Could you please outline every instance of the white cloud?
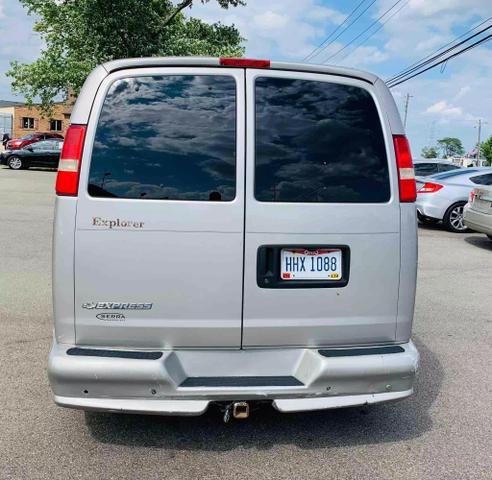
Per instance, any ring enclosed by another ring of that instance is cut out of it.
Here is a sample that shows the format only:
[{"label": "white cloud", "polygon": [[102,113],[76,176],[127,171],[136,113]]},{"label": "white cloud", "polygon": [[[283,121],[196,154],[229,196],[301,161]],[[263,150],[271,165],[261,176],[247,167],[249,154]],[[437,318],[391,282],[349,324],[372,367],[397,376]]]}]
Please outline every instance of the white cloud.
[{"label": "white cloud", "polygon": [[328,31],[345,18],[345,14],[334,9],[324,6],[322,0],[271,0],[267,2],[263,0],[247,0],[247,6],[224,10],[219,8],[216,4],[208,3],[204,5],[198,3],[189,11],[190,15],[214,22],[218,20],[226,24],[235,24],[246,39],[246,55],[261,58],[300,60],[307,55],[328,35]]},{"label": "white cloud", "polygon": [[[26,14],[27,10],[23,8],[19,2],[14,0],[0,0],[0,36],[1,40],[0,45],[0,72],[5,73],[10,67],[9,61],[16,60],[23,62],[29,62],[35,59],[39,54],[41,48],[42,42],[38,34],[33,33],[34,19]],[[3,74],[0,77],[0,99],[13,99],[10,86],[11,80]]]},{"label": "white cloud", "polygon": [[471,87],[468,85],[461,87],[455,97],[455,100],[458,100],[465,96],[468,93],[472,91]]},{"label": "white cloud", "polygon": [[346,15],[336,10],[319,5],[312,5],[306,13],[305,20],[320,21],[329,21],[338,24],[342,22],[346,17]]},{"label": "white cloud", "polygon": [[463,115],[462,108],[453,106],[448,104],[446,100],[441,100],[428,107],[425,112],[433,114],[435,113],[450,117]]},{"label": "white cloud", "polygon": [[282,28],[287,24],[289,20],[287,16],[279,13],[273,12],[269,10],[264,13],[257,15],[253,18],[255,26],[266,29],[278,29]]}]

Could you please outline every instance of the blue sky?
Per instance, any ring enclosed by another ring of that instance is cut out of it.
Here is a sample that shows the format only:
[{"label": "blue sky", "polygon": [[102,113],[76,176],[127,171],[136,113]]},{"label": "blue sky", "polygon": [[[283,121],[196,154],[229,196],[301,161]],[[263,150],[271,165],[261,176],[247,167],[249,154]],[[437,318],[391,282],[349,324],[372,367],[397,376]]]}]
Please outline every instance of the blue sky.
[{"label": "blue sky", "polygon": [[[470,149],[476,141],[476,123],[479,118],[488,122],[483,129],[483,137],[492,135],[492,97],[491,93],[492,63],[492,41],[449,62],[443,72],[437,68],[391,90],[397,103],[402,110],[405,94],[411,94],[407,130],[415,158],[419,156],[421,148],[432,141],[445,136],[456,136],[462,139],[466,149]],[[492,0],[402,0],[390,13],[403,8],[384,25],[376,24],[373,28],[382,28],[356,51],[355,48],[372,30],[358,39],[354,44],[328,61],[330,62],[371,71],[385,79],[425,56],[492,15]],[[247,0],[247,6],[222,11],[213,0],[205,5],[197,4],[187,13],[211,22],[220,21],[227,24],[235,24],[246,39],[246,54],[251,57],[301,61],[339,25],[360,0]],[[33,20],[16,0],[0,0],[0,71],[5,72],[11,59],[29,62],[36,58],[42,45],[38,36],[32,32]],[[394,4],[397,0],[376,0],[372,6],[341,36],[310,61],[320,63],[344,46]],[[12,99],[9,79],[2,74],[0,78],[0,99]],[[359,12],[373,1],[366,0]]]}]

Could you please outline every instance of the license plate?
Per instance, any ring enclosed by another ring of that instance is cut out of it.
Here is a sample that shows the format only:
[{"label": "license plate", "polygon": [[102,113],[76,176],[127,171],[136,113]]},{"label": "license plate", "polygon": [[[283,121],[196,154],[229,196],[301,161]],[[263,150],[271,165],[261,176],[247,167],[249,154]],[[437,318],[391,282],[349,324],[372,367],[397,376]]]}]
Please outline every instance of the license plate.
[{"label": "license plate", "polygon": [[317,249],[289,248],[281,249],[281,280],[325,280],[329,281],[340,280],[342,277],[342,251],[339,249],[321,248]]}]

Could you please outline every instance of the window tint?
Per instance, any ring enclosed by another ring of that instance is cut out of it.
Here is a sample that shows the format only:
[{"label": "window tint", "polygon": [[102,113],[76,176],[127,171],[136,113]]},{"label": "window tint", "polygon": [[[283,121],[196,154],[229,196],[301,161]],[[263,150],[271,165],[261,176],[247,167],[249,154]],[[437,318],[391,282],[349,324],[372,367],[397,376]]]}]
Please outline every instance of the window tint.
[{"label": "window tint", "polygon": [[439,164],[439,172],[444,172],[456,170],[461,168],[460,167],[456,165],[450,164]]},{"label": "window tint", "polygon": [[89,194],[93,196],[148,199],[232,201],[235,197],[236,147],[235,133],[236,125],[236,88],[234,78],[227,76],[188,75],[184,76],[172,75],[121,79],[115,82],[111,87],[104,102],[96,131],[89,176]]},{"label": "window tint", "polygon": [[473,183],[481,185],[492,185],[492,173],[471,177],[470,179]]},{"label": "window tint", "polygon": [[472,169],[469,168],[465,169],[460,169],[449,172],[441,173],[434,175],[433,176],[434,179],[443,179],[455,177],[461,175],[465,175],[477,171],[476,169]]},{"label": "window tint", "polygon": [[383,134],[377,110],[372,98],[368,92],[360,88],[323,82],[263,77],[256,80],[256,148],[255,171],[255,195],[258,200],[270,202],[384,202],[390,199],[389,176]]},{"label": "window tint", "polygon": [[434,174],[438,172],[438,165],[435,163],[415,163],[414,166],[415,175],[420,176],[425,176]]},{"label": "window tint", "polygon": [[35,150],[49,150],[51,146],[49,141],[38,141],[40,142],[36,142],[29,145],[27,147],[32,149]]}]

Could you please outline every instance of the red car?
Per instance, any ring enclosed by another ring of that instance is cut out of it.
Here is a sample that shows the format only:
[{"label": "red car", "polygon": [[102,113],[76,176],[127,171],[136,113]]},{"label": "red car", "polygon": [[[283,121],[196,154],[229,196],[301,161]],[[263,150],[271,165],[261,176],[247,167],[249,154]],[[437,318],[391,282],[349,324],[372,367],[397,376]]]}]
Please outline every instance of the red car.
[{"label": "red car", "polygon": [[58,138],[63,139],[62,135],[56,133],[42,132],[33,132],[25,135],[19,138],[12,139],[7,142],[6,147],[7,150],[14,150],[22,148],[30,144],[38,142],[44,140],[54,138]]}]

